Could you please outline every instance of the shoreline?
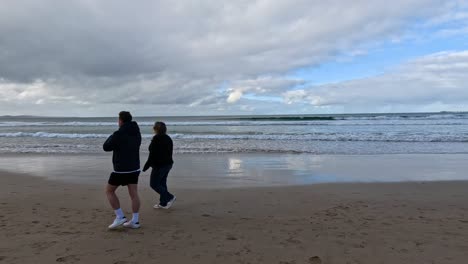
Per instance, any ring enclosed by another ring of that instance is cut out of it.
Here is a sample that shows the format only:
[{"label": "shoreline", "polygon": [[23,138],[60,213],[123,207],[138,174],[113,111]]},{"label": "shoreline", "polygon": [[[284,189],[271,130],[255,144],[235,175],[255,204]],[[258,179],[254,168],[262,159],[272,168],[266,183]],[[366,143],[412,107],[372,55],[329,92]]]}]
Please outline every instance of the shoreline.
[{"label": "shoreline", "polygon": [[[296,186],[224,189],[172,189],[179,199],[172,210],[153,210],[152,206],[157,197],[147,185],[140,185],[142,228],[137,230],[122,229],[115,231],[107,231],[107,226],[113,219],[113,213],[106,201],[102,186],[85,185],[45,180],[39,177],[0,172],[0,188],[2,231],[0,235],[0,259],[6,263],[148,263],[169,261],[179,263],[321,263],[363,263],[464,263],[468,247],[468,206],[466,206],[468,182],[380,183],[345,183]],[[127,191],[121,188],[118,193],[124,210],[128,217],[130,207]]]}]

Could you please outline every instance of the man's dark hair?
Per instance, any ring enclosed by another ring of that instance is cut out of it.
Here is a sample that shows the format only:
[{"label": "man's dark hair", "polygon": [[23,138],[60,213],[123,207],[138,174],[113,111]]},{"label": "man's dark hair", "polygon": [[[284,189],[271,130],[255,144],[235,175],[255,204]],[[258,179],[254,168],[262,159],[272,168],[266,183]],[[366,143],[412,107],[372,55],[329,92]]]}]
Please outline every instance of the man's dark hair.
[{"label": "man's dark hair", "polygon": [[167,132],[167,128],[164,122],[157,122],[155,123],[153,128],[156,133],[160,135],[165,135]]},{"label": "man's dark hair", "polygon": [[119,119],[124,123],[133,121],[132,120],[132,114],[131,116],[130,112],[126,111],[121,111],[119,114]]}]

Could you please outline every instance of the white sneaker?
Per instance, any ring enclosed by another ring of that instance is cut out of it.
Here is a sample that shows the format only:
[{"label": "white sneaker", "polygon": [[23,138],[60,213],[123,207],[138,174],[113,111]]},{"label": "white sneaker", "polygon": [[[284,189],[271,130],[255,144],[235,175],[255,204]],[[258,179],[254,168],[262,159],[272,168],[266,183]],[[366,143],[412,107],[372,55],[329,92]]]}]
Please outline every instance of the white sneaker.
[{"label": "white sneaker", "polygon": [[166,206],[165,206],[161,208],[168,209],[172,206],[176,199],[176,196],[174,196],[167,204]]},{"label": "white sneaker", "polygon": [[160,204],[156,204],[152,207],[155,209],[159,209],[163,208]]},{"label": "white sneaker", "polygon": [[108,229],[114,229],[125,223],[128,220],[124,217],[122,218],[116,218],[112,224],[108,226]]},{"label": "white sneaker", "polygon": [[122,225],[125,227],[129,228],[136,229],[140,228],[140,226],[139,222],[134,223],[133,221],[129,221],[127,222],[126,222]]}]

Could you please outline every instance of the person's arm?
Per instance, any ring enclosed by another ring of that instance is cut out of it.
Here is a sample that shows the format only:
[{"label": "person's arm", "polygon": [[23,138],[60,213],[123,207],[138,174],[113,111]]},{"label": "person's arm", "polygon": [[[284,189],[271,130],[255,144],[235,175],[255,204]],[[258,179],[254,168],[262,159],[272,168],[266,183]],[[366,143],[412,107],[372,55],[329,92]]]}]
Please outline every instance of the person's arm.
[{"label": "person's arm", "polygon": [[143,172],[144,172],[150,168],[151,166],[154,153],[153,149],[155,142],[154,144],[155,139],[153,139],[150,144],[148,148],[149,152],[149,155],[147,160],[143,168]]},{"label": "person's arm", "polygon": [[170,155],[172,158],[173,152],[173,141],[170,137],[169,140],[169,149]]},{"label": "person's arm", "polygon": [[137,128],[138,131],[137,136],[137,144],[140,148],[142,140],[142,139],[140,130],[138,125],[137,122],[133,121],[131,122],[134,123]]},{"label": "person's arm", "polygon": [[137,138],[138,143],[137,141],[137,143],[140,148],[142,141],[141,133],[138,133]]},{"label": "person's arm", "polygon": [[119,139],[118,131],[116,131],[104,142],[103,146],[103,150],[107,152],[109,152],[117,149],[118,147],[118,137]]}]

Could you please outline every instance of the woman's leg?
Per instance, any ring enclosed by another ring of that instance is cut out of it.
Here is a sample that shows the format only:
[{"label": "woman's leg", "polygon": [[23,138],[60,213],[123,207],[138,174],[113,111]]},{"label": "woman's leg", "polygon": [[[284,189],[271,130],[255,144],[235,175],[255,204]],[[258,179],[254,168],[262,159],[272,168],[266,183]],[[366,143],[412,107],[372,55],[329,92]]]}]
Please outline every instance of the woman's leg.
[{"label": "woman's leg", "polygon": [[151,175],[150,181],[150,185],[153,190],[157,192],[160,196],[160,205],[166,206],[167,202],[167,190],[163,182],[164,176],[164,169],[162,168],[153,168]]},{"label": "woman's leg", "polygon": [[171,169],[171,167],[169,167],[169,168],[165,174],[163,178],[162,183],[166,191],[166,203],[174,198],[174,195],[169,192],[167,185],[167,181],[168,175]]},{"label": "woman's leg", "polygon": [[172,167],[173,166],[169,165],[161,168],[161,182],[162,188],[164,191],[164,192],[161,196],[160,204],[164,206],[166,206],[169,201],[174,197],[171,193],[169,193],[167,186],[167,178],[170,171]]},{"label": "woman's leg", "polygon": [[161,185],[160,170],[157,168],[153,168],[151,172],[150,179],[150,187],[156,192],[161,195]]}]

